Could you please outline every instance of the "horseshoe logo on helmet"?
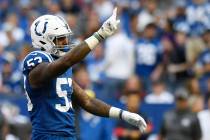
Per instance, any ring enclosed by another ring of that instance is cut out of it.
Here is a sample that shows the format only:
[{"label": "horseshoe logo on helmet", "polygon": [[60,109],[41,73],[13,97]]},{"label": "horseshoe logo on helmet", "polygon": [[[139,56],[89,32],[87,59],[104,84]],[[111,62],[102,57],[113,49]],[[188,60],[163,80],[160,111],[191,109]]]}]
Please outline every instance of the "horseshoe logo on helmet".
[{"label": "horseshoe logo on helmet", "polygon": [[35,24],[35,33],[37,36],[41,36],[46,32],[46,28],[48,23],[47,20],[44,24],[44,27],[42,32],[40,34],[37,30],[37,27],[40,22],[41,21],[37,21]]}]

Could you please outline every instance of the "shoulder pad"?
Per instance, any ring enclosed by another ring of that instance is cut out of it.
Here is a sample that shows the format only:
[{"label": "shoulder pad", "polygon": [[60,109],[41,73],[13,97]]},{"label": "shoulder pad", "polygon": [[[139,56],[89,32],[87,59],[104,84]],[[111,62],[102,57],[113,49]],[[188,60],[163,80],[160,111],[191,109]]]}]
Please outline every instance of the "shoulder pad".
[{"label": "shoulder pad", "polygon": [[46,53],[47,52],[38,51],[34,51],[30,53],[25,57],[25,59],[23,61],[23,74],[27,74],[34,68],[39,64],[43,62],[47,62],[49,63],[53,61],[53,59],[50,54]]}]

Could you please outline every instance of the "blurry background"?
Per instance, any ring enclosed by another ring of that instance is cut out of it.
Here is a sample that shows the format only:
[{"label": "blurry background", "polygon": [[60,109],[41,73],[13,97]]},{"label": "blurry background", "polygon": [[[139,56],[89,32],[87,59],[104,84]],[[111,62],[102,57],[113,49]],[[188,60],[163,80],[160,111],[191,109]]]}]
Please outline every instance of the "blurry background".
[{"label": "blurry background", "polygon": [[208,0],[93,0],[0,0],[0,115],[0,139],[13,140],[30,140],[31,126],[27,111],[27,102],[24,94],[23,83],[23,79],[21,71],[21,63],[25,56],[32,50],[29,29],[33,20],[39,16],[45,14],[53,14],[63,16],[67,21],[74,33],[72,42],[77,43],[92,35],[111,14],[114,7],[118,5],[118,11],[121,22],[120,30],[115,34],[102,43],[82,62],[74,67],[74,77],[81,87],[87,91],[87,94],[93,98],[98,98],[112,105],[119,107],[141,114],[147,120],[148,126],[145,134],[141,135],[137,128],[132,127],[122,122],[94,116],[78,108],[77,119],[78,140],[161,140],[165,139],[172,140],[210,140],[210,55],[210,4]]}]

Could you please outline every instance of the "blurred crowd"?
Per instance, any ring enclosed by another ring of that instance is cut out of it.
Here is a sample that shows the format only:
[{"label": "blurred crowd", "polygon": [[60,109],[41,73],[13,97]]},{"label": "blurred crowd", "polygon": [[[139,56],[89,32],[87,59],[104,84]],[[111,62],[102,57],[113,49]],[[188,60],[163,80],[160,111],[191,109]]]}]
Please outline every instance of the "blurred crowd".
[{"label": "blurred crowd", "polygon": [[[71,40],[73,44],[77,44],[91,35],[100,28],[101,24],[111,15],[115,6],[118,6],[118,16],[121,21],[120,28],[118,32],[104,41],[82,62],[74,67],[74,77],[81,87],[87,91],[87,94],[93,98],[98,98],[108,103],[140,114],[146,118],[148,125],[147,131],[143,135],[139,133],[138,129],[124,123],[94,116],[82,110],[78,109],[78,118],[76,122],[78,127],[78,138],[82,140],[109,140],[113,139],[124,140],[162,140],[166,139],[171,140],[210,140],[209,130],[210,130],[210,0],[100,0],[0,0],[0,95],[19,96],[24,96],[22,69],[22,62],[24,58],[32,49],[30,34],[30,24],[39,16],[45,14],[52,14],[64,17],[67,21],[74,34]],[[20,114],[16,106],[6,103],[1,103],[0,125],[1,137],[6,137],[10,140],[16,139],[27,140],[30,135],[30,124],[28,118]],[[18,131],[22,127],[27,128],[24,136]],[[155,119],[161,122],[158,127],[154,124]],[[156,112],[158,116],[151,115],[151,112]],[[161,111],[155,110],[158,105]],[[16,117],[10,116],[15,114]]]}]

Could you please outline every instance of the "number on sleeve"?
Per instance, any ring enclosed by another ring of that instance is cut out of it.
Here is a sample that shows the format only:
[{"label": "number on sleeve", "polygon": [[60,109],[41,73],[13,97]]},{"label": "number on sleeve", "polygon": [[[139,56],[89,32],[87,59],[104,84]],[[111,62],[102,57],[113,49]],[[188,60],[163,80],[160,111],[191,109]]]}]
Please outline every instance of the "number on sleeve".
[{"label": "number on sleeve", "polygon": [[38,56],[39,57],[32,58],[27,61],[28,68],[29,67],[30,67],[33,66],[31,67],[35,66],[35,63],[39,63],[38,64],[42,62],[42,58]]}]

